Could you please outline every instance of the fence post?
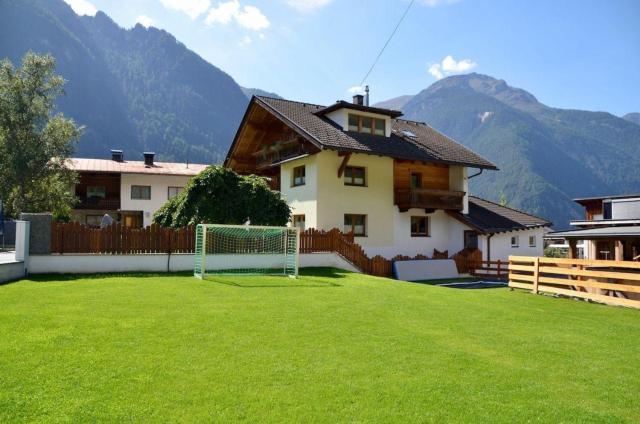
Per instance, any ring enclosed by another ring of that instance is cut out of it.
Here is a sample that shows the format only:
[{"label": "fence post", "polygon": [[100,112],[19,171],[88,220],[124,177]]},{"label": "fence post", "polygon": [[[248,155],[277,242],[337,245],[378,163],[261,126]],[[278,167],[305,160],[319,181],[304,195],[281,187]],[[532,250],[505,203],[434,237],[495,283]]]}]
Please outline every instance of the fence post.
[{"label": "fence post", "polygon": [[534,279],[533,284],[533,293],[536,294],[538,293],[539,275],[539,257],[535,257],[534,262],[534,266],[533,275]]},{"label": "fence post", "polygon": [[499,258],[497,261],[497,279],[500,280],[501,278],[501,261]]}]

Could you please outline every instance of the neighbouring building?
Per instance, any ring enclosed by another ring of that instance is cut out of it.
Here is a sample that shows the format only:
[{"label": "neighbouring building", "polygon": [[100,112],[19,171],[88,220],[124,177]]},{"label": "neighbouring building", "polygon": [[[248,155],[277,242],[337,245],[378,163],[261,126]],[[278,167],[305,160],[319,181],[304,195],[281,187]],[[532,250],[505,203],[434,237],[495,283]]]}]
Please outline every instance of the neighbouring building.
[{"label": "neighbouring building", "polygon": [[72,220],[94,227],[98,227],[104,214],[109,214],[114,220],[128,227],[136,228],[151,225],[153,215],[167,200],[181,192],[189,179],[205,169],[207,165],[202,164],[155,162],[154,153],[144,152],[144,161],[128,161],[121,150],[111,150],[112,160],[101,159],[75,158],[70,159],[70,167],[79,174],[79,180],[75,188],[75,193],[79,201],[72,212]]},{"label": "neighbouring building", "polygon": [[549,233],[546,237],[557,239],[565,239],[569,247],[569,257],[575,258],[579,256],[578,249],[579,242],[583,240],[584,248],[584,258],[591,259],[640,261],[640,194],[630,195],[603,196],[573,199],[585,209],[585,218],[569,222],[576,229]]},{"label": "neighbouring building", "polygon": [[398,255],[432,255],[435,250],[452,254],[466,248],[480,248],[485,259],[506,259],[510,254],[527,255],[541,255],[543,251],[543,234],[552,223],[544,219],[469,195],[468,181],[484,170],[497,170],[494,164],[423,123],[399,119],[402,112],[367,106],[363,101],[363,96],[354,96],[353,103],[339,101],[329,107],[266,97],[252,97],[225,161],[225,166],[244,174],[252,173],[268,177],[274,189],[278,188],[292,209],[292,224],[302,228],[330,229],[335,228],[353,232],[356,240],[370,256],[378,254],[388,258]]}]

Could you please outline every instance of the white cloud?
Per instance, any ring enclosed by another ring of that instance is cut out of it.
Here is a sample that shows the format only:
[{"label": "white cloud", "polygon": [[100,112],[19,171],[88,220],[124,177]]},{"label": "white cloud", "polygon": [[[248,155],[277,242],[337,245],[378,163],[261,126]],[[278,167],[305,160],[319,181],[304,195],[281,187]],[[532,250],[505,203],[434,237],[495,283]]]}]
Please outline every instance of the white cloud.
[{"label": "white cloud", "polygon": [[154,20],[151,18],[145,15],[139,15],[136,19],[136,23],[138,23],[147,28],[153,25],[154,24]]},{"label": "white cloud", "polygon": [[83,15],[94,16],[97,12],[97,8],[93,4],[86,0],[64,0],[73,10],[76,14],[81,16]]},{"label": "white cloud", "polygon": [[437,79],[441,79],[448,75],[462,73],[469,71],[477,66],[477,64],[469,59],[464,59],[457,62],[450,54],[443,59],[441,63],[431,64],[427,71]]},{"label": "white cloud", "polygon": [[286,3],[290,6],[300,11],[305,13],[314,11],[327,5],[334,0],[286,0]]},{"label": "white cloud", "polygon": [[193,20],[204,13],[209,9],[210,5],[210,0],[160,0],[164,7],[168,9],[182,12],[186,14]]},{"label": "white cloud", "polygon": [[365,92],[365,87],[363,86],[357,85],[359,86],[355,86],[351,87],[346,91],[353,95],[358,94],[364,94]]},{"label": "white cloud", "polygon": [[267,17],[255,6],[241,6],[239,0],[231,0],[224,2],[220,2],[217,6],[210,9],[205,21],[208,25],[217,24],[227,24],[233,20],[243,27],[255,31],[260,31],[269,27],[270,23]]},{"label": "white cloud", "polygon": [[252,42],[252,38],[247,35],[237,44],[241,47],[245,47],[251,44]]}]

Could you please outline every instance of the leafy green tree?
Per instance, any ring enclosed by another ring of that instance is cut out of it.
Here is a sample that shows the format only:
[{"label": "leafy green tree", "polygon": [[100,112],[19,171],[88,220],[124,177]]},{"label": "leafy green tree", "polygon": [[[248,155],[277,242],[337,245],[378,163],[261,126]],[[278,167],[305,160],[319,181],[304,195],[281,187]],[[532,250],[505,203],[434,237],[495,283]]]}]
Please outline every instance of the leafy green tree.
[{"label": "leafy green tree", "polygon": [[191,179],[182,193],[171,199],[155,213],[153,219],[154,223],[169,227],[180,227],[191,224],[205,223],[224,224],[243,224],[249,219],[252,225],[270,225],[283,226],[289,221],[290,209],[279,193],[270,189],[265,179],[256,175],[243,176],[221,166],[209,166],[198,175]]},{"label": "leafy green tree", "polygon": [[53,115],[55,99],[62,94],[63,78],[55,73],[55,59],[49,55],[39,55],[29,52],[23,58],[21,68],[16,69],[9,60],[0,61],[0,197],[4,200],[9,216],[16,216],[22,212],[33,212],[50,211],[59,216],[68,214],[75,200],[74,189],[76,174],[66,167],[66,162],[72,153],[75,145],[81,134],[81,128],[77,127],[73,121],[60,114]]},{"label": "leafy green tree", "polygon": [[506,196],[504,192],[501,192],[500,195],[499,204],[502,206],[508,206],[508,201]]}]

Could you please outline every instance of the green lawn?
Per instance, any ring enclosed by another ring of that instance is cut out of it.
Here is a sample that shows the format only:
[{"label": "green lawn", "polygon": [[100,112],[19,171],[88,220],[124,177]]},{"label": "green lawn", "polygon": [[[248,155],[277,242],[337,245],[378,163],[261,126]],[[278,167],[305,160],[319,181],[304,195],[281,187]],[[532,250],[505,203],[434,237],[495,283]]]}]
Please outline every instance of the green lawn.
[{"label": "green lawn", "polygon": [[234,421],[261,422],[446,422],[637,422],[640,417],[640,311],[541,296],[505,289],[459,290],[401,282],[326,269],[314,269],[295,280],[284,277],[234,277],[201,281],[186,275],[144,275],[77,277],[51,276],[0,286],[0,422],[36,421],[45,422],[225,422]]}]

